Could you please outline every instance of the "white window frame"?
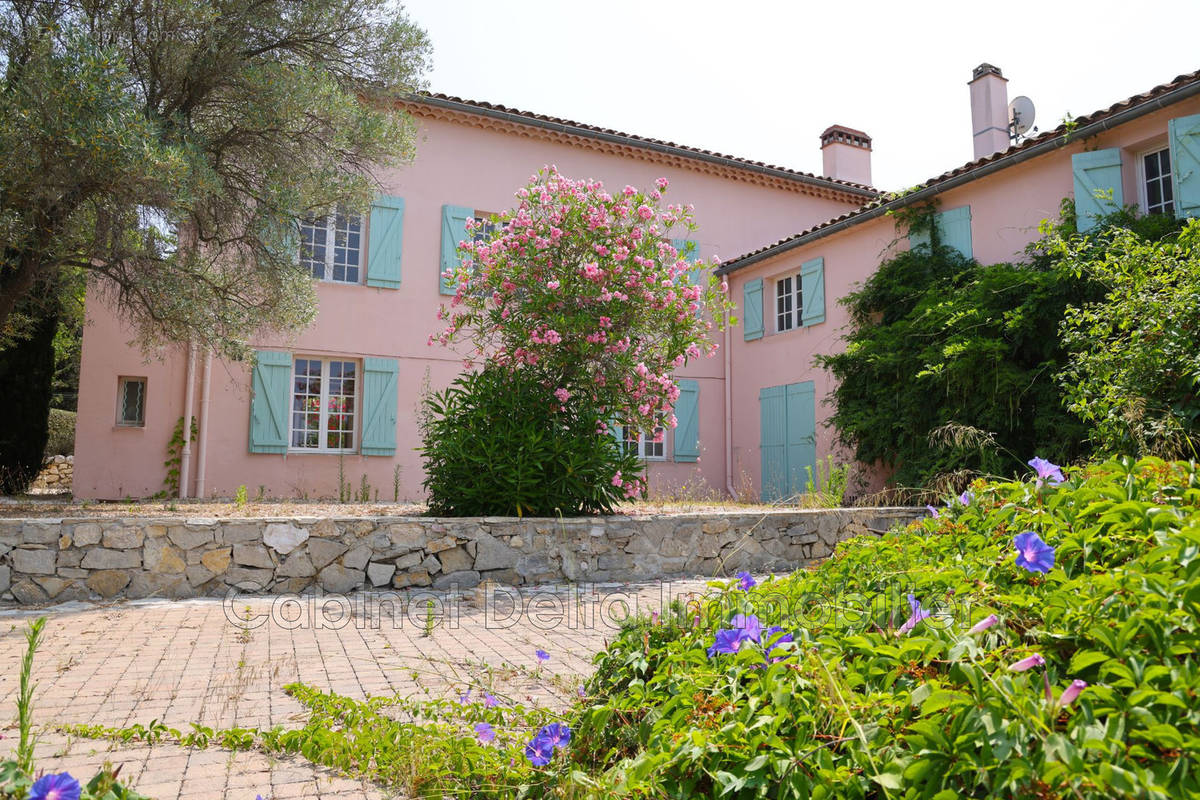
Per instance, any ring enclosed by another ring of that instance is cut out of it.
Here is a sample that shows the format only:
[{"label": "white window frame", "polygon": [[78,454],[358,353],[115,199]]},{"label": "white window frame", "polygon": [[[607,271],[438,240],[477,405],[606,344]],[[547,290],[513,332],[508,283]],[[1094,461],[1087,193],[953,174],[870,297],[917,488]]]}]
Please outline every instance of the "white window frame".
[{"label": "white window frame", "polygon": [[654,442],[654,433],[650,434],[639,433],[636,442],[628,436],[632,430],[627,426],[621,426],[621,443],[625,453],[633,452],[643,461],[667,461],[666,436],[665,426],[660,425],[655,427],[655,432],[662,431],[663,435],[661,441]]},{"label": "white window frame", "polygon": [[[148,379],[143,376],[119,376],[116,411],[116,426],[124,428],[145,428],[146,399]],[[140,407],[140,419],[131,422],[125,418],[125,399],[127,386],[134,383],[141,384]]]},{"label": "white window frame", "polygon": [[[288,452],[296,454],[357,454],[361,443],[362,401],[362,363],[360,359],[331,355],[316,355],[296,353],[292,357],[291,381],[289,385],[288,428]],[[352,442],[351,448],[330,448],[327,444],[329,431],[328,426],[331,413],[329,407],[330,368],[331,362],[351,363],[355,367]],[[319,406],[318,447],[295,446],[293,437],[298,430],[294,423],[297,373],[296,368],[299,360],[321,362]]]},{"label": "white window frame", "polygon": [[[319,277],[313,274],[313,279],[321,282],[345,285],[362,285],[365,277],[364,254],[367,232],[365,218],[360,214],[350,212],[342,207],[337,207],[318,218],[300,220],[301,238],[300,248],[304,248],[303,237],[303,227],[317,228],[316,219],[324,220],[325,245],[323,276]],[[338,226],[339,219],[347,220],[347,229],[353,220],[357,220],[359,238],[355,263],[343,265],[346,270],[353,269],[357,270],[356,280],[338,280],[333,277],[335,266],[335,256],[337,248]],[[306,264],[311,272],[312,264]]]},{"label": "white window frame", "polygon": [[[773,300],[774,333],[781,333],[801,328],[803,295],[801,274],[797,273],[779,276],[772,281],[774,287]],[[787,311],[780,311],[780,305],[785,300],[791,305]],[[790,284],[787,290],[783,289],[785,281]]]},{"label": "white window frame", "polygon": [[[1167,152],[1169,161],[1170,157],[1169,145],[1165,142],[1136,154],[1136,172],[1138,188],[1139,206],[1143,214],[1150,214],[1147,187],[1147,177],[1145,169],[1145,158],[1149,156]],[[1176,200],[1173,194],[1172,171],[1174,167],[1173,163],[1169,163],[1165,175],[1155,178],[1172,192],[1172,197],[1170,203],[1171,213],[1173,217]],[[1167,213],[1163,208],[1154,213]]]}]

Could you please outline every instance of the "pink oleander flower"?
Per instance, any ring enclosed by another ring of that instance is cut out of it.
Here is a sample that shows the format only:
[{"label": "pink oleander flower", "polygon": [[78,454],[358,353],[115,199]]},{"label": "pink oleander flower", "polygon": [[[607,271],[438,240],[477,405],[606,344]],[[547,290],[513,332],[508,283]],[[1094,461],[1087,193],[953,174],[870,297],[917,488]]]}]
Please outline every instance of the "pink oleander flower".
[{"label": "pink oleander flower", "polygon": [[565,404],[570,397],[570,393],[567,389],[560,387],[554,391],[554,395],[560,402]]},{"label": "pink oleander flower", "polygon": [[663,177],[660,177],[655,180],[655,184],[657,188],[661,191],[665,191],[669,186],[669,182],[667,178]]}]

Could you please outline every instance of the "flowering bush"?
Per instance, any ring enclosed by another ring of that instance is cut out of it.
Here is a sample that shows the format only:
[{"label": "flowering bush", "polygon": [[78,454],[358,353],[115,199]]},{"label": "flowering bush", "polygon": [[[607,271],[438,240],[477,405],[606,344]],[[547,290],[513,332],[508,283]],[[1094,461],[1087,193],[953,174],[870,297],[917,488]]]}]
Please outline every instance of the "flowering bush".
[{"label": "flowering bush", "polygon": [[884,537],[852,539],[816,569],[750,585],[740,578],[702,606],[630,625],[601,656],[587,691],[593,703],[573,720],[575,765],[608,796],[778,798],[1125,797],[1163,798],[1195,795],[1200,764],[1200,521],[1200,476],[1195,465],[1154,460],[1111,462],[1047,479],[1058,468],[1039,459],[1029,482],[977,484],[931,516]]},{"label": "flowering bush", "polygon": [[[715,353],[717,347],[708,334],[723,323],[730,306],[726,286],[710,274],[716,263],[695,262],[673,245],[695,229],[690,206],[660,204],[669,184],[661,177],[648,193],[629,186],[613,195],[598,181],[568,179],[551,166],[540,171],[516,194],[517,206],[498,217],[492,234],[460,243],[460,268],[444,277],[453,280],[457,290],[449,305],[438,312],[446,327],[429,341],[445,345],[464,344],[469,365],[478,362],[526,374],[542,388],[544,410],[559,414],[576,405],[593,410],[601,416],[600,434],[615,420],[642,432],[676,425],[672,409],[679,391],[671,374],[692,359]],[[636,475],[623,470],[619,486],[630,494],[642,487]]]}]

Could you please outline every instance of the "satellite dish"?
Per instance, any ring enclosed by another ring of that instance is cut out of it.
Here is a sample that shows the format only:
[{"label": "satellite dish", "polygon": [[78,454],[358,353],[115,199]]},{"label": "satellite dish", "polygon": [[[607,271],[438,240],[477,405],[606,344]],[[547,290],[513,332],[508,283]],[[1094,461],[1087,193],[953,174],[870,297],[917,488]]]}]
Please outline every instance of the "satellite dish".
[{"label": "satellite dish", "polygon": [[1032,129],[1035,117],[1035,108],[1033,103],[1027,96],[1017,96],[1009,105],[1008,109],[1010,137],[1014,139],[1021,137]]}]

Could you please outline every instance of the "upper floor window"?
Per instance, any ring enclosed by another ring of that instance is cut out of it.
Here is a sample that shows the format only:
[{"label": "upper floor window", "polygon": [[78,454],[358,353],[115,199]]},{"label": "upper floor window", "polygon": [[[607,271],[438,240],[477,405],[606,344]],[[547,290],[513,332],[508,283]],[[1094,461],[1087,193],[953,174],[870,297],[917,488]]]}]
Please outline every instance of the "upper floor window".
[{"label": "upper floor window", "polygon": [[1174,214],[1174,205],[1170,153],[1168,147],[1154,152],[1143,154],[1140,161],[1141,171],[1141,187],[1144,209],[1147,214]]},{"label": "upper floor window", "polygon": [[291,449],[321,452],[353,452],[356,446],[355,437],[358,402],[357,361],[300,357],[294,360],[292,395]]},{"label": "upper floor window", "polygon": [[651,434],[642,434],[625,425],[622,432],[622,445],[626,453],[634,454],[645,460],[665,460],[665,430],[663,426],[657,426]]},{"label": "upper floor window", "polygon": [[335,213],[304,219],[300,223],[301,246],[300,263],[309,269],[316,279],[344,283],[360,283],[362,252],[362,217],[339,208]]},{"label": "upper floor window", "polygon": [[776,280],[776,332],[787,331],[799,326],[802,303],[802,283],[800,275],[786,277]]},{"label": "upper floor window", "polygon": [[124,427],[145,427],[146,377],[120,377],[119,382],[117,417],[117,425]]}]

